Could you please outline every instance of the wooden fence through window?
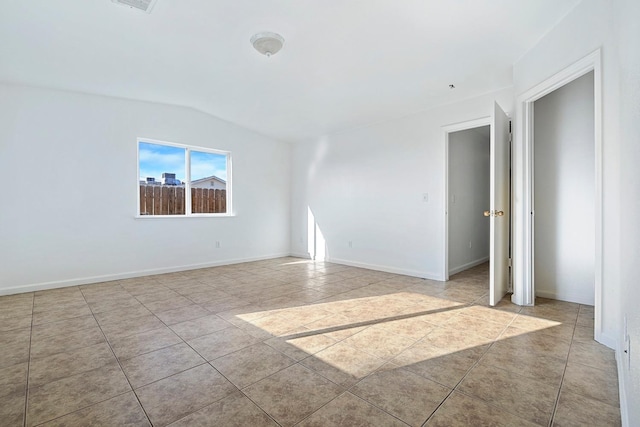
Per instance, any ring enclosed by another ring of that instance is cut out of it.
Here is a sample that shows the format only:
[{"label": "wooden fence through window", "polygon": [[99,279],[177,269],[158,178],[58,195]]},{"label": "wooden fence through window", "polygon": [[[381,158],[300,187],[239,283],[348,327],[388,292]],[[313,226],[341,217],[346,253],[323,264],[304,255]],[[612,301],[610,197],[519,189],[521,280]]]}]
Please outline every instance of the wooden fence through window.
[{"label": "wooden fence through window", "polygon": [[[185,188],[180,186],[150,185],[140,185],[140,215],[185,215]],[[226,213],[226,190],[201,188],[191,188],[191,213]]]}]

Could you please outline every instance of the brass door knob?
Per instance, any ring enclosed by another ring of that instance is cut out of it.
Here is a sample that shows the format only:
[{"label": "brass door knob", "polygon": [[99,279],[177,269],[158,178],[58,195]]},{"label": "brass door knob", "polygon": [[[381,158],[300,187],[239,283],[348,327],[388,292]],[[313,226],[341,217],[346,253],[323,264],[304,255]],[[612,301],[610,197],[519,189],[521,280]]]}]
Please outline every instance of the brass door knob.
[{"label": "brass door knob", "polygon": [[504,212],[502,211],[496,211],[495,214],[497,216],[503,216],[504,214]]},{"label": "brass door knob", "polygon": [[487,217],[491,216],[491,211],[487,210],[488,211],[484,211],[484,216]]}]

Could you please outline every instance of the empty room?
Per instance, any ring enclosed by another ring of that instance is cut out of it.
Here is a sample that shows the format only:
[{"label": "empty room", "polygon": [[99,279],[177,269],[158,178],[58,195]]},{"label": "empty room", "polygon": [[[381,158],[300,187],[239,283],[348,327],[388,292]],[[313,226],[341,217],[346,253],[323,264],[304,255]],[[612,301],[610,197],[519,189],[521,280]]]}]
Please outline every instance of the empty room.
[{"label": "empty room", "polygon": [[0,5],[0,171],[4,179],[0,227],[0,426],[640,426],[640,293],[636,268],[640,255],[640,7],[636,0],[339,1],[211,0],[1,0]]}]

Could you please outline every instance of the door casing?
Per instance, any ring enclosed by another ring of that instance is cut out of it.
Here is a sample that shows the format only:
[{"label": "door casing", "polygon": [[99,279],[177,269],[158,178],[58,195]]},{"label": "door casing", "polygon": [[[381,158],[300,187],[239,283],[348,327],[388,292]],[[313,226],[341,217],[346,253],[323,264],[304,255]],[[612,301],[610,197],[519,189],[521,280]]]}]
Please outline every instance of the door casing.
[{"label": "door casing", "polygon": [[534,126],[533,105],[535,101],[591,71],[594,71],[594,86],[595,194],[595,270],[594,284],[595,295],[594,337],[598,341],[611,347],[615,343],[602,334],[603,215],[602,172],[602,92],[601,53],[599,49],[585,57],[517,97],[516,108],[516,119],[514,123],[513,168],[513,186],[514,190],[513,201],[513,289],[512,302],[519,305],[532,306],[535,302],[534,272],[533,205],[533,143],[534,139],[533,130]]}]

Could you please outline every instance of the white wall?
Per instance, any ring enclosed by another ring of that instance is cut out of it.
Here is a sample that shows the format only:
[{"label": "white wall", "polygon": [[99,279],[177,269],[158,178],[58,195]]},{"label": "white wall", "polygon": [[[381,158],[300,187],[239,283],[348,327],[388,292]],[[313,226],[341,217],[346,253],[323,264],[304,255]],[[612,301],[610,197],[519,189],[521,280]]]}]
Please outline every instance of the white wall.
[{"label": "white wall", "polygon": [[490,130],[488,125],[484,127],[449,133],[448,207],[449,227],[448,243],[449,265],[449,274],[454,274],[489,260],[490,228],[489,218],[483,216],[483,212],[489,209],[490,193]]},{"label": "white wall", "polygon": [[622,333],[618,335],[620,344],[618,350],[620,383],[623,390],[623,401],[628,412],[626,420],[628,426],[640,425],[640,312],[638,308],[640,301],[640,289],[638,275],[638,262],[640,258],[640,94],[640,18],[640,3],[636,0],[616,0],[614,4],[615,12],[614,27],[616,31],[615,42],[620,63],[619,81],[620,87],[620,150],[622,154],[620,160],[620,184],[621,204],[617,210],[622,231],[620,268],[621,272],[621,294],[620,312],[628,318],[628,335],[630,339],[630,366],[628,356],[622,351],[624,340]]},{"label": "white wall", "polygon": [[534,104],[534,230],[535,253],[534,258],[535,284],[536,295],[561,300],[593,305],[595,294],[594,282],[595,278],[594,260],[595,256],[595,149],[594,126],[594,73],[590,72],[538,100]]},{"label": "white wall", "polygon": [[[460,103],[445,106],[398,119],[298,144],[293,147],[292,164],[292,252],[302,255],[308,254],[308,209],[312,212],[326,242],[327,256],[329,260],[418,276],[444,280],[444,197],[445,159],[443,126],[490,116],[496,99],[508,111],[513,107],[512,91],[507,89]],[[428,193],[428,202],[423,202],[424,193]]]},{"label": "white wall", "polygon": [[[0,171],[4,179],[2,208],[0,212],[0,294],[157,272],[289,254],[289,165],[290,147],[191,109],[67,92],[0,84]],[[137,186],[136,137],[142,137],[231,151],[233,158],[233,201],[235,216],[223,218],[187,218],[135,219]],[[215,241],[221,241],[221,248],[215,249]]]},{"label": "white wall", "polygon": [[[514,65],[514,84],[517,97],[596,50],[602,47],[602,88],[603,94],[602,117],[602,182],[603,204],[603,260],[602,331],[601,340],[611,346],[615,345],[620,325],[619,305],[620,295],[620,274],[619,270],[620,250],[620,232],[617,208],[620,204],[619,181],[619,164],[618,101],[619,97],[617,80],[618,66],[615,43],[612,37],[612,2],[607,0],[584,0],[537,44]],[[524,220],[528,214],[521,196],[524,192],[524,161],[521,136],[522,125],[516,119],[514,133],[514,167],[513,174],[514,194],[514,288],[518,287],[522,282],[523,263],[522,238],[524,234]]]}]

